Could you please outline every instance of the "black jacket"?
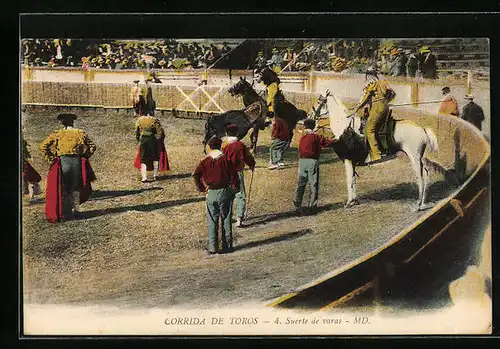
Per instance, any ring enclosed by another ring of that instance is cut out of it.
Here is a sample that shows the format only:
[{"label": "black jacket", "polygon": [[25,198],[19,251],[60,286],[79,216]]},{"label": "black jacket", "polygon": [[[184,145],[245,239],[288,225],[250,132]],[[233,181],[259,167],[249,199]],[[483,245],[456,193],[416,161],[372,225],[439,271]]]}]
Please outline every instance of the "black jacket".
[{"label": "black jacket", "polygon": [[477,128],[481,129],[481,122],[485,119],[483,110],[479,105],[472,101],[463,107],[462,116],[463,119],[471,123],[477,127]]}]

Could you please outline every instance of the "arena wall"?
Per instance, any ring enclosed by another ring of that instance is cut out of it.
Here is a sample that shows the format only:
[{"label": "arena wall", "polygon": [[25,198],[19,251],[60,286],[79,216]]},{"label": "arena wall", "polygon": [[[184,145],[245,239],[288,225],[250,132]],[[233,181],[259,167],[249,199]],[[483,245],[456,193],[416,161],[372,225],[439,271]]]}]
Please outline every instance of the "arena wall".
[{"label": "arena wall", "polygon": [[[143,80],[149,72],[136,70],[85,70],[73,68],[60,68],[26,67],[21,70],[23,104],[65,104],[74,105],[81,104],[87,106],[131,108],[129,93],[133,80]],[[208,70],[208,85],[202,86],[212,98],[218,92],[214,99],[221,108],[210,102],[209,97],[202,91],[197,91],[193,97],[189,95],[199,87],[203,70],[160,70],[156,72],[163,84],[153,84],[159,110],[170,110],[175,109],[181,111],[214,113],[233,108],[241,108],[241,101],[230,97],[227,93],[228,87],[235,83],[240,76],[253,80],[253,72],[248,70]],[[475,101],[484,109],[483,135],[490,137],[490,82],[473,79],[426,80],[417,78],[385,77],[397,94],[392,104],[407,104],[429,112],[437,111],[441,97],[441,88],[446,85],[450,87],[459,104],[460,111],[467,102],[464,98],[465,94],[472,93],[475,97]],[[284,72],[280,74],[282,90],[289,92],[321,94],[328,90],[344,98],[359,98],[364,84],[364,76],[360,74],[349,75],[330,72]],[[193,98],[193,102],[182,103],[186,98],[178,88]],[[308,103],[301,107],[307,111],[311,111],[312,104]],[[262,84],[255,84],[255,88],[260,92],[263,88]],[[58,93],[66,97],[56,96]],[[63,93],[64,88],[69,93]],[[421,103],[432,101],[434,103]]]}]

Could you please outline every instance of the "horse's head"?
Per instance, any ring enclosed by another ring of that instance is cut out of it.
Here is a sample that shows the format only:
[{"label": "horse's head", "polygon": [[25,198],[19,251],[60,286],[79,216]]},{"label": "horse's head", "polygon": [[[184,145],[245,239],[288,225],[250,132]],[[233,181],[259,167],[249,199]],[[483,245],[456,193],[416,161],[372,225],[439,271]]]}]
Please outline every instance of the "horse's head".
[{"label": "horse's head", "polygon": [[330,123],[330,128],[336,137],[340,137],[344,132],[352,124],[353,120],[356,124],[353,129],[358,132],[359,121],[359,117],[357,115],[353,115],[353,111],[350,111],[339,96],[333,95],[327,95],[327,104]]},{"label": "horse's head", "polygon": [[246,91],[253,90],[252,86],[244,77],[240,77],[240,78],[237,83],[230,88],[229,88],[228,92],[233,96],[239,95],[243,95]]}]

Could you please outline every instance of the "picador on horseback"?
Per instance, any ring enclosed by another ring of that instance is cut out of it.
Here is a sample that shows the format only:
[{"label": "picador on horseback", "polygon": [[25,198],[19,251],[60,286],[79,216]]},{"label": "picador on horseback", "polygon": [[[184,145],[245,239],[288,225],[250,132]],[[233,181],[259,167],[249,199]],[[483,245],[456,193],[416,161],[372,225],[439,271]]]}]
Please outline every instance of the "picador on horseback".
[{"label": "picador on horseback", "polygon": [[[231,96],[241,96],[245,107],[244,109],[227,111],[221,114],[214,115],[209,118],[206,123],[205,128],[204,148],[210,138],[214,136],[221,137],[225,135],[227,125],[234,124],[238,126],[238,139],[244,138],[251,129],[251,149],[255,152],[257,143],[259,130],[263,130],[272,123],[272,117],[277,116],[284,120],[290,132],[288,137],[290,140],[293,135],[293,131],[298,121],[307,118],[307,114],[304,110],[298,109],[286,100],[280,92],[277,84],[271,87],[271,92],[272,98],[267,97],[267,103],[244,77],[240,77],[237,83],[228,90]],[[290,144],[287,140],[284,150]],[[272,114],[269,111],[269,105],[273,110]]]},{"label": "picador on horseback", "polygon": [[370,164],[381,161],[383,154],[378,140],[377,133],[390,115],[389,108],[389,102],[395,97],[395,93],[389,86],[388,82],[385,80],[380,80],[375,69],[368,69],[365,76],[366,82],[363,91],[363,95],[359,103],[355,108],[355,112],[357,112],[366,106],[364,114],[366,123],[364,127],[364,134],[368,142],[370,149]]},{"label": "picador on horseback", "polygon": [[277,95],[280,90],[279,88],[280,80],[277,74],[270,68],[266,66],[265,68],[255,70],[255,74],[258,82],[262,82],[266,86],[267,92],[267,100],[266,100],[268,108],[268,117],[274,117],[275,105],[275,99]]},{"label": "picador on horseback", "polygon": [[298,121],[307,118],[307,114],[304,110],[298,109],[292,104],[285,99],[280,89],[280,80],[277,74],[269,67],[255,70],[256,78],[257,82],[262,82],[265,86],[267,90],[267,95],[268,119],[265,121],[268,126],[273,118],[273,130],[272,134],[273,142],[270,148],[270,164],[269,169],[276,169],[284,166],[282,159],[283,152],[290,146],[293,137],[293,133]]}]

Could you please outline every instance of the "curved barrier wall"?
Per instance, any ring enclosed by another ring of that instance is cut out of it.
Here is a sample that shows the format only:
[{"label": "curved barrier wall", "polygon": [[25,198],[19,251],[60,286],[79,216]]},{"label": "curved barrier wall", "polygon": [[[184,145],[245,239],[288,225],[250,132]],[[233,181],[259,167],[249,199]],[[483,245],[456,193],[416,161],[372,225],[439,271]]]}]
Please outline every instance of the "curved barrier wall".
[{"label": "curved barrier wall", "polygon": [[[433,130],[438,137],[439,149],[438,154],[428,154],[439,166],[444,173],[453,173],[453,178],[459,185],[456,191],[437,204],[412,225],[406,228],[381,247],[343,267],[329,273],[321,278],[301,287],[293,293],[283,296],[267,305],[282,308],[301,308],[329,310],[364,294],[368,291],[372,291],[371,298],[385,291],[380,291],[381,280],[393,279],[392,283],[402,283],[401,278],[417,278],[419,270],[424,269],[439,259],[438,255],[450,255],[449,265],[439,266],[445,269],[460,261],[455,252],[465,248],[465,258],[474,259],[477,253],[477,242],[490,218],[489,206],[490,174],[489,170],[490,146],[480,131],[461,119],[444,115],[437,115],[411,109],[399,109],[394,113],[397,119],[403,116]],[[419,277],[426,278],[430,276],[425,273]]]}]

